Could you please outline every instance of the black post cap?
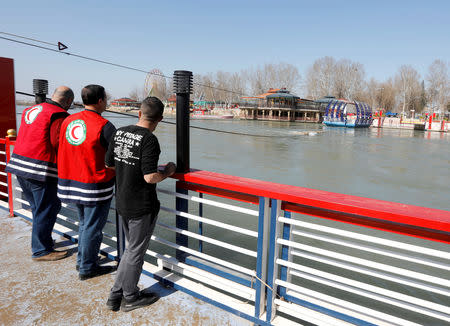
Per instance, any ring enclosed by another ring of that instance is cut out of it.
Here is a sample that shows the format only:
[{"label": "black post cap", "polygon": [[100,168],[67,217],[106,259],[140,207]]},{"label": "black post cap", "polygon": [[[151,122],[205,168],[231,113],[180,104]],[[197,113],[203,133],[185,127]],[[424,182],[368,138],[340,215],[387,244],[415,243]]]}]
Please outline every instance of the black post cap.
[{"label": "black post cap", "polygon": [[178,70],[174,72],[173,82],[174,92],[178,94],[184,93],[185,94],[191,94],[192,92],[192,77],[193,75],[191,71]]},{"label": "black post cap", "polygon": [[33,90],[34,94],[44,95],[48,94],[48,82],[47,80],[39,79],[33,79]]}]

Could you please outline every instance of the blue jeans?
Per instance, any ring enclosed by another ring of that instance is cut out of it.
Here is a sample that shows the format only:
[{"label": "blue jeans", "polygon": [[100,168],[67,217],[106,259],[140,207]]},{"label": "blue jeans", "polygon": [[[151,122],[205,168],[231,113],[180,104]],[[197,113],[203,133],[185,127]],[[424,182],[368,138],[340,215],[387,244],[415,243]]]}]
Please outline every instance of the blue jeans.
[{"label": "blue jeans", "polygon": [[92,206],[90,206],[79,204],[76,205],[79,216],[79,232],[78,247],[77,264],[79,267],[79,274],[85,274],[94,271],[97,266],[98,255],[103,236],[102,231],[107,221],[111,200],[111,199],[103,203]]},{"label": "blue jeans", "polygon": [[17,176],[18,181],[23,191],[25,197],[29,203],[31,208],[33,217],[32,228],[32,237],[31,241],[32,253],[32,257],[38,257],[46,255],[53,251],[53,240],[51,235],[58,214],[61,208],[61,203],[57,195],[57,183],[49,182],[44,182]]}]

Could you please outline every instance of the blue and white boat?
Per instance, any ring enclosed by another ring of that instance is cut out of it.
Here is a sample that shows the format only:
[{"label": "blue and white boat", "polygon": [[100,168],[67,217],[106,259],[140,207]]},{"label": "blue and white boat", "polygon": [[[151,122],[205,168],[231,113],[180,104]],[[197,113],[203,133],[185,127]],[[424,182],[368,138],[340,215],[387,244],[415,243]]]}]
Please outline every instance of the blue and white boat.
[{"label": "blue and white boat", "polygon": [[363,127],[367,128],[371,125],[373,120],[371,107],[367,104],[362,102],[333,99],[328,104],[325,112],[324,119],[323,123],[328,126],[345,127],[354,128],[359,127]]}]

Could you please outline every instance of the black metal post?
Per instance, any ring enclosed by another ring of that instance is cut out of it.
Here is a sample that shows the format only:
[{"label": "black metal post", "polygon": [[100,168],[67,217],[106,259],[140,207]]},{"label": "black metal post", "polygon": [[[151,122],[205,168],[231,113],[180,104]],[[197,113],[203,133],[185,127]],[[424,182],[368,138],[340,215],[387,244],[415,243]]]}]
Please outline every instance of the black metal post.
[{"label": "black metal post", "polygon": [[[192,88],[192,72],[179,70],[174,72],[174,90],[176,94],[176,131],[177,163],[177,173],[185,173],[189,172],[190,166],[190,162],[189,121],[189,109],[190,95]],[[182,212],[188,212],[188,200],[176,197],[176,210]],[[188,230],[188,219],[177,214],[176,219],[176,227],[184,230]],[[178,245],[188,247],[188,236],[177,233],[176,236],[176,242]],[[182,250],[176,250],[176,258],[180,261],[185,261],[186,255]],[[188,191],[178,187],[179,182],[176,183],[176,192],[184,194],[188,194]]]},{"label": "black metal post", "polygon": [[39,79],[33,79],[33,91],[35,95],[35,101],[37,105],[46,101],[46,96],[48,93],[48,82],[47,80]]},{"label": "black metal post", "polygon": [[189,149],[190,145],[189,136],[189,127],[190,95],[192,88],[192,72],[179,70],[174,72],[174,90],[176,94],[176,134],[177,144],[176,142],[177,150],[177,173],[184,173],[189,172],[190,166],[190,160]]}]

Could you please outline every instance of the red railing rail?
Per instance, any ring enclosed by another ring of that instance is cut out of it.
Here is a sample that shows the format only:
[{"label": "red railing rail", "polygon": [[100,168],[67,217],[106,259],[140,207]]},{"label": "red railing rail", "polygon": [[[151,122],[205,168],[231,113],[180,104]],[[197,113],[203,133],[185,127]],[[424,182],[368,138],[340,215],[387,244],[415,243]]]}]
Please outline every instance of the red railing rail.
[{"label": "red railing rail", "polygon": [[[282,209],[289,211],[338,221],[366,227],[450,244],[450,211],[436,209],[385,201],[312,189],[234,176],[201,170],[192,170],[187,174],[175,174],[174,178],[180,181],[179,187],[204,193],[249,203],[258,204],[260,196],[283,201]],[[5,144],[6,157],[8,162],[11,154],[10,148],[16,142],[7,137],[0,139],[0,144]],[[8,198],[10,214],[13,217],[13,200],[11,180],[12,175],[8,174]]]},{"label": "red railing rail", "polygon": [[371,228],[450,244],[450,211],[422,207],[330,192],[239,177],[201,170],[191,170],[188,174],[174,174],[174,178],[180,180],[179,186],[185,189],[192,190],[245,202],[257,203],[259,197],[267,197],[283,201],[282,209],[295,212]]}]

